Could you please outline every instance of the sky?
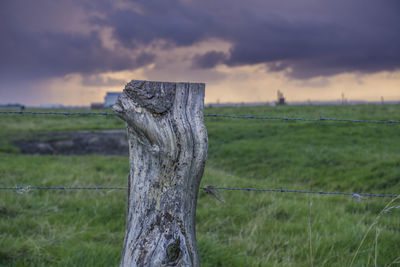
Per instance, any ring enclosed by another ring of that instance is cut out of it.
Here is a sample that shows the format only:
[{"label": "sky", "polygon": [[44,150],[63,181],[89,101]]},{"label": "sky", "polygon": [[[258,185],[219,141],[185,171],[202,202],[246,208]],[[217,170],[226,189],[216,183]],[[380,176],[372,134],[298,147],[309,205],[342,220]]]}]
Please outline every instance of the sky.
[{"label": "sky", "polygon": [[145,0],[139,1],[115,0],[0,0],[0,104],[17,103],[34,106],[49,104],[78,105],[88,105],[92,102],[102,102],[106,91],[122,91],[126,83],[133,79],[164,81],[206,82],[206,103],[221,102],[261,102],[277,100],[277,90],[281,90],[288,101],[336,101],[344,95],[348,100],[381,101],[381,99],[395,101],[400,100],[400,0],[198,0]]}]

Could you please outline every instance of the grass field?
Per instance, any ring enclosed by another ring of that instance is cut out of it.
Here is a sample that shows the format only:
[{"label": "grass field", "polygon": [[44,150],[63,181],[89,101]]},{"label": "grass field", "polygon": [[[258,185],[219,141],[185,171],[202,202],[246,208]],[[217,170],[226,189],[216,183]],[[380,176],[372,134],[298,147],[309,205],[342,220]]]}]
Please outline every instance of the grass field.
[{"label": "grass field", "polygon": [[[225,204],[200,191],[197,214],[197,238],[202,266],[350,266],[353,259],[353,266],[400,266],[400,199],[391,200],[382,198],[357,200],[347,196],[329,196],[263,192],[221,191]],[[237,187],[271,188],[400,194],[400,124],[363,124],[336,122],[312,122],[215,118],[205,118],[209,139],[208,161],[202,185]],[[0,190],[0,266],[118,266],[123,243],[125,222],[125,192],[116,190],[71,191],[40,191],[20,192]],[[129,167],[127,157],[93,155],[85,156],[53,156],[21,155],[11,142],[19,138],[31,138],[33,134],[41,132],[110,129],[124,129],[124,124],[115,117],[76,117],[25,115],[0,115],[0,186],[125,186]],[[295,106],[223,108],[206,108],[206,113],[314,118],[343,118],[367,120],[400,120],[400,105],[358,105],[354,106]]]}]

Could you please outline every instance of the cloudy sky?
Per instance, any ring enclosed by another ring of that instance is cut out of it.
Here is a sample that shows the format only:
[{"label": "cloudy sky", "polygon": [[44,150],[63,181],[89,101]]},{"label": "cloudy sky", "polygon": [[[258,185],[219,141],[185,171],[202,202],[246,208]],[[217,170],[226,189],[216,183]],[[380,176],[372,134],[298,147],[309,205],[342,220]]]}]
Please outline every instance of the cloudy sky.
[{"label": "cloudy sky", "polygon": [[87,105],[93,102],[101,102],[106,91],[121,91],[126,83],[133,79],[143,79],[165,81],[189,81],[206,83],[206,102],[234,102],[275,101],[277,90],[281,90],[289,101],[338,100],[343,92],[349,100],[379,101],[383,96],[385,100],[400,100],[400,0],[198,0],[144,0],[140,1],[122,0],[0,0],[0,104],[19,102],[28,105],[57,104],[74,105]]}]

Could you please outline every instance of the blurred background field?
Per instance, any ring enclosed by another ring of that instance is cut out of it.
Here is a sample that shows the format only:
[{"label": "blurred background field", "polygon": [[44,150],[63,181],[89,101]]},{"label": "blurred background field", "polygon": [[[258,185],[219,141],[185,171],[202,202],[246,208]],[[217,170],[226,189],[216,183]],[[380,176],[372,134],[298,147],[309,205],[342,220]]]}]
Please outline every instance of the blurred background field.
[{"label": "blurred background field", "polygon": [[[224,204],[200,190],[196,226],[200,259],[203,266],[349,266],[360,244],[353,266],[398,266],[400,237],[399,200],[395,200],[388,211],[377,217],[391,199],[379,198],[358,200],[344,196],[326,196],[283,193],[234,191],[220,191],[225,200]],[[217,118],[205,118],[209,139],[208,159],[202,185],[242,187],[400,194],[400,124],[362,124],[343,122],[314,122]],[[125,227],[126,192],[119,190],[98,190],[40,191],[18,192],[10,190],[0,190],[0,266],[117,266],[122,249]],[[14,143],[18,140],[34,139],[40,133],[91,130],[125,129],[123,122],[112,116],[94,116],[18,115],[0,115],[0,186],[125,186],[129,168],[127,156],[89,155],[29,155],[21,153]],[[220,114],[312,118],[339,118],[369,120],[400,120],[400,105],[359,105],[224,107],[207,107],[205,114]]]}]

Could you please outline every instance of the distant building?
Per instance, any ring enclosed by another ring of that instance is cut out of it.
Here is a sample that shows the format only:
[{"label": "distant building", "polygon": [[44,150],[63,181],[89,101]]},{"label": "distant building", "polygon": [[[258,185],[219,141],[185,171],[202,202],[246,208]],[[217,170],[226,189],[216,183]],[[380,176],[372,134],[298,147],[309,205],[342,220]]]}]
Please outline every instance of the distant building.
[{"label": "distant building", "polygon": [[91,103],[91,107],[89,107],[93,110],[103,109],[104,108],[104,104],[102,103]]},{"label": "distant building", "polygon": [[106,108],[110,107],[116,103],[117,99],[120,94],[120,92],[107,92],[106,97],[105,95],[104,107]]},{"label": "distant building", "polygon": [[279,89],[277,92],[278,101],[277,102],[278,105],[282,105],[286,104],[285,101],[285,99],[283,94]]}]

